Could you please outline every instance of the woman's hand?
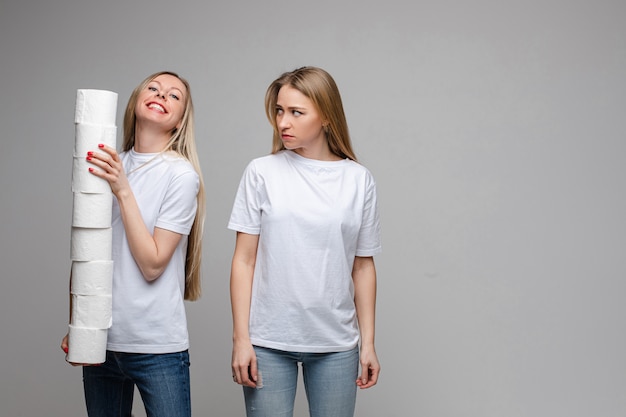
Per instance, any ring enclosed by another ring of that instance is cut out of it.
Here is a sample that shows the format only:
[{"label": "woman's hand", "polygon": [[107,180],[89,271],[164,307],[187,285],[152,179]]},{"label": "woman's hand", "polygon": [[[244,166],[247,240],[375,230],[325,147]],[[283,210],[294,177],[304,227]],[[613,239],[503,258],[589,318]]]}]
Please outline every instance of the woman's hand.
[{"label": "woman's hand", "polygon": [[370,388],[376,384],[380,373],[380,366],[374,347],[361,347],[360,361],[361,367],[361,374],[356,383],[359,388],[364,389]]},{"label": "woman's hand", "polygon": [[113,194],[117,197],[124,191],[129,191],[130,187],[119,155],[115,149],[100,143],[99,148],[102,152],[89,151],[86,157],[88,162],[96,166],[88,168],[92,174],[109,182]]},{"label": "woman's hand", "polygon": [[232,369],[233,381],[244,386],[256,388],[259,383],[258,379],[257,358],[253,347],[251,343],[238,342],[233,343],[232,362],[231,367]]},{"label": "woman's hand", "polygon": [[79,363],[69,362],[67,359],[67,355],[69,351],[69,334],[66,334],[63,338],[61,344],[61,349],[65,352],[66,356],[66,362],[67,362],[73,366],[98,366],[101,364],[91,364]]}]

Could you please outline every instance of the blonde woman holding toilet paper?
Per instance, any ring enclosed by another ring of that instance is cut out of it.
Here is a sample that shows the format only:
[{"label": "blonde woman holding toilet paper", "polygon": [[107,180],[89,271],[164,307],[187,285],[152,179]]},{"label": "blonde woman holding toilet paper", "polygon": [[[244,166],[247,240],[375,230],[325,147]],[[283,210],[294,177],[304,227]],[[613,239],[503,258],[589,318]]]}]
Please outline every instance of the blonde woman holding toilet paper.
[{"label": "blonde woman holding toilet paper", "polygon": [[[89,170],[94,176],[107,180],[114,196],[112,214],[112,247],[113,269],[112,300],[112,325],[108,331],[106,361],[98,366],[83,366],[83,376],[87,410],[90,417],[127,416],[131,413],[134,386],[140,392],[148,416],[155,417],[191,416],[189,365],[189,345],[184,300],[196,300],[200,295],[201,243],[204,219],[204,187],[195,144],[192,100],[188,82],[173,72],[159,72],[147,77],[130,95],[124,118],[124,136],[121,153],[103,143],[84,156],[91,164]],[[61,347],[67,352],[68,340],[66,335]]]}]

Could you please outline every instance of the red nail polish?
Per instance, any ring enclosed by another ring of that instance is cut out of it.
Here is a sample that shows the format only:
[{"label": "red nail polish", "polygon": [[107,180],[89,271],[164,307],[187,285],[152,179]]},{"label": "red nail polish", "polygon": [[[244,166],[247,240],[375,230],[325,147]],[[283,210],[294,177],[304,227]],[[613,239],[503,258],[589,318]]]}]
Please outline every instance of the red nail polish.
[{"label": "red nail polish", "polygon": [[89,170],[89,172],[93,172],[94,170],[94,169],[90,167]]},{"label": "red nail polish", "polygon": [[65,348],[64,346],[63,351],[67,354],[69,349],[66,347]]},{"label": "red nail polish", "polygon": [[92,156],[95,154],[91,151],[88,151],[87,154],[88,156]]},{"label": "red nail polish", "polygon": [[98,144],[99,149],[100,148],[103,148],[104,146],[104,144]]},{"label": "red nail polish", "polygon": [[91,156],[88,156],[86,159],[89,161],[93,160],[92,159]]}]

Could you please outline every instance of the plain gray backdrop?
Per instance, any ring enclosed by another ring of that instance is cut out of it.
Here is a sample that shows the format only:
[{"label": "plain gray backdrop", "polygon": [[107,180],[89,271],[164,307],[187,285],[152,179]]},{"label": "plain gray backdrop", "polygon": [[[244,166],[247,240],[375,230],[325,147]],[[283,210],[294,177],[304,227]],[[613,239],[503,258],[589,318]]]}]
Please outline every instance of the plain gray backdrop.
[{"label": "plain gray backdrop", "polygon": [[[383,369],[378,386],[358,393],[357,416],[496,417],[624,417],[626,411],[626,4],[621,0],[465,1],[461,0],[178,1],[0,0],[0,115],[1,269],[0,292],[0,416],[61,417],[84,415],[81,371],[66,364],[59,343],[67,328],[74,97],[78,88],[108,89],[119,93],[118,127],[130,92],[147,74],[170,69],[190,80],[197,118],[196,129],[208,203],[203,266],[203,298],[187,305],[191,343],[192,404],[195,416],[243,416],[242,388],[232,383],[230,373],[231,330],[228,279],[235,234],[225,228],[238,182],[248,160],[269,153],[272,134],[263,110],[264,89],[281,73],[307,64],[323,67],[333,75],[341,90],[356,153],[377,179],[383,228],[384,253],[376,258],[379,277],[377,348]],[[306,416],[306,404],[299,390],[296,416]]]}]

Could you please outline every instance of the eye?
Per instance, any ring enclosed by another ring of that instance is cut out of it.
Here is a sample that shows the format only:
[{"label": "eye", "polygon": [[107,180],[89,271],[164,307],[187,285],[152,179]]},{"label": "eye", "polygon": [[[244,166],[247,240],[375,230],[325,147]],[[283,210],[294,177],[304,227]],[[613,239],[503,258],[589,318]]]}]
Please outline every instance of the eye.
[{"label": "eye", "polygon": [[292,113],[295,116],[299,116],[303,114],[301,111],[297,110],[293,110]]},{"label": "eye", "polygon": [[276,115],[282,115],[284,112],[285,111],[281,108],[276,108],[275,111],[276,111]]},{"label": "eye", "polygon": [[171,93],[170,96],[171,97],[176,100],[180,100],[179,96],[173,93]]},{"label": "eye", "polygon": [[157,88],[153,86],[148,86],[148,90],[153,91],[157,91]]}]

